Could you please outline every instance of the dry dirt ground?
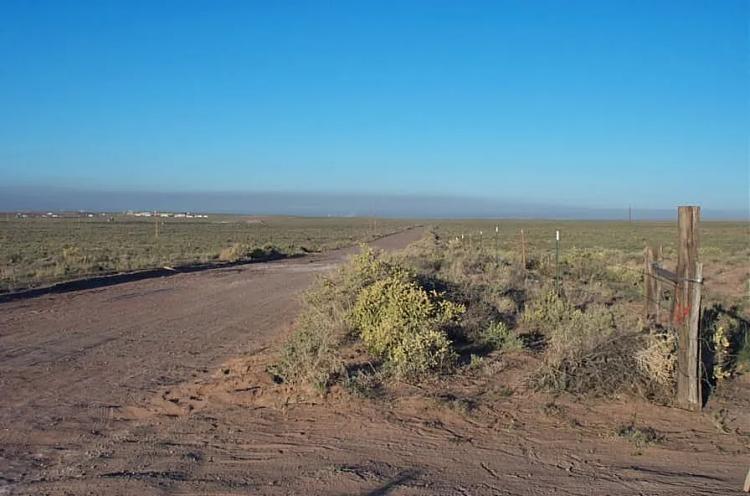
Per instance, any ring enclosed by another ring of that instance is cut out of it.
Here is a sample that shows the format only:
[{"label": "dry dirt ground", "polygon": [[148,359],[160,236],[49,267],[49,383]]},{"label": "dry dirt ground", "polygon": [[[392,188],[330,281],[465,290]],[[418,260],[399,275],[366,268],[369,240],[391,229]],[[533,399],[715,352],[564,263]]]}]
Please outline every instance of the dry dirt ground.
[{"label": "dry dirt ground", "polygon": [[[264,369],[290,328],[298,308],[298,295],[319,274],[343,260],[352,249],[290,260],[208,271],[0,304],[0,494],[186,495],[191,494],[461,495],[478,494],[738,494],[750,461],[750,382],[741,378],[725,388],[701,415],[624,399],[611,402],[543,396],[524,390],[522,372],[534,358],[521,354],[509,356],[488,373],[503,379],[488,389],[487,377],[466,376],[444,385],[445,395],[429,401],[420,387],[404,386],[401,396],[383,401],[357,399],[336,390],[326,398],[299,395],[273,383]],[[618,426],[631,422],[656,428],[663,440],[642,446],[614,434]],[[373,243],[384,249],[400,248],[422,235],[415,229]],[[440,382],[425,387],[441,391]]]}]

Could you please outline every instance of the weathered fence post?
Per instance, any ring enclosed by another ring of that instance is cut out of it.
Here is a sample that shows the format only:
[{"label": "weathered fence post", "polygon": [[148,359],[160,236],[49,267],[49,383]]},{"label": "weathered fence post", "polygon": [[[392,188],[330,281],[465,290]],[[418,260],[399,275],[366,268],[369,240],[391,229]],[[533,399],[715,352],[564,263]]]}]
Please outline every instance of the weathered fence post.
[{"label": "weathered fence post", "polygon": [[520,230],[521,250],[521,264],[524,271],[525,271],[527,267],[526,244],[525,236],[524,231],[523,229]]},{"label": "weathered fence post", "polygon": [[699,365],[700,361],[699,325],[700,315],[700,288],[702,281],[702,266],[698,261],[700,207],[684,206],[678,208],[678,218],[679,240],[675,295],[672,312],[672,322],[678,331],[677,400],[679,406],[694,411],[700,410],[702,406],[700,375]]}]

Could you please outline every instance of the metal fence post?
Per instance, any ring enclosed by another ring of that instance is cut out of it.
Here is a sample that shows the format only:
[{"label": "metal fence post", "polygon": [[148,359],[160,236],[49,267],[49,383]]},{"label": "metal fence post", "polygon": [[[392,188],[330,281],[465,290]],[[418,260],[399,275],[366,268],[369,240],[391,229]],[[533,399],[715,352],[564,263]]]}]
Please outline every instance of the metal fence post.
[{"label": "metal fence post", "polygon": [[560,277],[559,263],[560,245],[560,231],[556,229],[556,278],[555,276],[556,284],[556,289],[559,296],[560,294],[560,288],[561,284]]}]

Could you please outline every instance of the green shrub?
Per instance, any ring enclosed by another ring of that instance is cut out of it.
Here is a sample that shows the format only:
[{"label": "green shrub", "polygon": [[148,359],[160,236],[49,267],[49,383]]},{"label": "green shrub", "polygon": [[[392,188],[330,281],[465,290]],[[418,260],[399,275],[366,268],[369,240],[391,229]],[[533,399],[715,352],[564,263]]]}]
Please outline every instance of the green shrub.
[{"label": "green shrub", "polygon": [[449,340],[444,330],[448,326],[456,323],[464,311],[464,307],[444,299],[439,293],[426,291],[401,271],[396,271],[386,278],[375,282],[361,291],[350,315],[350,321],[359,334],[370,353],[389,362],[398,376],[415,377],[430,371],[443,369],[452,361],[454,354]]},{"label": "green shrub", "polygon": [[374,367],[369,370],[358,370],[347,374],[342,383],[343,387],[353,396],[361,398],[374,399],[384,396],[383,384],[386,377],[382,369],[375,369]]},{"label": "green shrub", "polygon": [[241,243],[235,243],[230,246],[221,250],[218,257],[220,261],[229,262],[234,262],[242,259],[247,257],[250,252],[250,248],[247,244]]},{"label": "green shrub", "polygon": [[355,298],[358,291],[378,281],[386,278],[397,273],[405,273],[402,268],[386,261],[377,253],[373,249],[366,245],[362,245],[360,253],[352,257],[347,265],[345,265],[341,271],[343,285],[347,292],[354,293]]},{"label": "green shrub", "polygon": [[[356,273],[357,261],[352,261],[333,274],[322,277],[314,286],[303,294],[303,307],[294,332],[285,344],[280,356],[269,370],[278,380],[292,384],[308,384],[323,392],[334,380],[344,372],[344,364],[339,351],[350,330],[347,317],[357,293],[351,294],[351,288],[362,286],[361,276]],[[359,262],[365,259],[360,257]]]},{"label": "green shrub", "polygon": [[482,341],[482,335],[490,324],[499,320],[501,316],[493,305],[484,301],[482,293],[477,291],[463,292],[460,299],[465,302],[466,312],[462,315],[460,334],[464,340],[475,341]]},{"label": "green shrub", "polygon": [[519,350],[523,349],[523,343],[521,339],[502,322],[493,322],[485,329],[481,336],[481,339],[484,344],[495,350],[504,350],[508,351],[515,350]]},{"label": "green shrub", "polygon": [[484,358],[478,355],[472,354],[470,356],[470,361],[467,367],[471,370],[476,370],[481,369],[484,365]]},{"label": "green shrub", "polygon": [[625,265],[611,265],[607,267],[607,280],[612,282],[619,283],[627,287],[637,288],[642,286],[643,280],[643,275],[641,270]]},{"label": "green shrub", "polygon": [[[384,361],[387,369],[402,378],[417,378],[429,372],[445,370],[456,358],[452,345],[445,331],[446,327],[457,323],[464,308],[447,300],[440,293],[426,290],[418,284],[410,273],[398,265],[384,260],[369,248],[365,248],[335,273],[324,277],[310,290],[304,294],[303,309],[295,332],[286,343],[279,358],[269,371],[280,381],[293,384],[311,384],[323,391],[336,380],[347,377],[340,351],[354,329],[372,355]],[[360,384],[349,377],[345,383],[355,388]]]},{"label": "green shrub", "polygon": [[558,324],[548,329],[546,347],[541,365],[531,379],[533,385],[540,389],[555,392],[567,391],[572,393],[602,395],[614,393],[632,385],[640,385],[645,382],[637,363],[635,354],[643,347],[642,339],[637,333],[621,332],[616,329],[612,313],[604,306],[592,306],[585,312],[577,309],[573,309],[564,314]]},{"label": "green shrub", "polygon": [[601,344],[610,339],[615,329],[613,314],[604,306],[591,306],[586,312],[576,309],[570,309],[561,314],[558,324],[550,328],[546,334],[547,338],[546,359],[553,363],[568,360],[579,361],[589,353],[596,350]]},{"label": "green shrub", "polygon": [[444,332],[434,329],[425,329],[414,333],[405,335],[388,353],[388,364],[393,370],[396,376],[408,379],[414,379],[419,378],[430,372],[438,372],[447,370],[454,363],[456,356],[451,343]]},{"label": "green shrub", "polygon": [[262,247],[252,247],[245,243],[235,243],[221,250],[218,255],[218,260],[225,262],[235,262],[248,259],[264,259],[276,257],[282,255],[282,251],[277,247],[273,245],[267,244]]},{"label": "green shrub", "polygon": [[635,418],[630,423],[620,426],[616,431],[617,435],[628,440],[635,445],[636,448],[641,448],[646,446],[664,441],[665,437],[653,428],[649,426],[639,427],[635,424]]},{"label": "green shrub", "polygon": [[526,304],[525,310],[522,316],[522,322],[534,330],[544,331],[548,329],[554,329],[560,325],[563,321],[567,320],[573,311],[572,307],[566,300],[559,296],[557,290],[552,286],[547,286],[533,299]]},{"label": "green shrub", "polygon": [[339,355],[340,337],[330,325],[329,321],[313,319],[309,314],[303,314],[296,331],[285,344],[278,360],[269,369],[270,373],[283,382],[291,384],[310,384],[320,391],[324,391],[333,381],[335,377],[343,372],[343,363]]},{"label": "green shrub", "polygon": [[282,255],[282,250],[278,247],[274,245],[269,244],[265,244],[262,248],[255,248],[249,252],[249,257],[252,259],[261,259],[274,258]]},{"label": "green shrub", "polygon": [[747,369],[750,365],[750,325],[737,312],[737,307],[726,309],[721,304],[715,304],[705,310],[703,315],[704,323],[704,333],[710,337],[713,356],[713,374],[718,381],[728,378],[736,373]]}]

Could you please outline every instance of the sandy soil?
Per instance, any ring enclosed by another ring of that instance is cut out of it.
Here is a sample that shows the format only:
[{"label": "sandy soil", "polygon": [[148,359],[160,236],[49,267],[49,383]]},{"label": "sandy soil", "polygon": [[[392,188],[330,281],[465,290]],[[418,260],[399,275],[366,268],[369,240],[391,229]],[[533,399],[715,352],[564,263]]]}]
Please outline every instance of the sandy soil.
[{"label": "sandy soil", "polygon": [[[396,494],[739,494],[750,460],[750,384],[746,378],[734,382],[718,395],[701,415],[624,399],[611,402],[548,397],[524,390],[522,376],[534,357],[507,356],[488,376],[466,376],[445,384],[439,382],[421,387],[441,393],[429,400],[421,389],[404,386],[402,394],[379,402],[334,392],[325,398],[291,392],[272,382],[264,369],[290,328],[298,308],[298,295],[319,274],[343,260],[352,249],[290,260],[174,276],[73,293],[54,295],[0,305],[0,495],[11,494],[216,494],[354,494],[373,495]],[[638,446],[613,434],[618,426],[633,421],[656,428],[665,438],[655,445]],[[409,231],[373,243],[384,249],[400,248],[419,237],[420,231]]]}]

